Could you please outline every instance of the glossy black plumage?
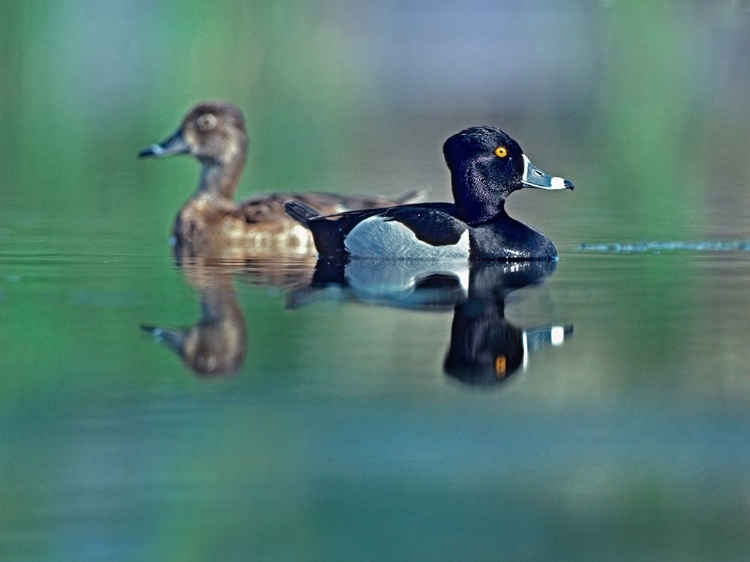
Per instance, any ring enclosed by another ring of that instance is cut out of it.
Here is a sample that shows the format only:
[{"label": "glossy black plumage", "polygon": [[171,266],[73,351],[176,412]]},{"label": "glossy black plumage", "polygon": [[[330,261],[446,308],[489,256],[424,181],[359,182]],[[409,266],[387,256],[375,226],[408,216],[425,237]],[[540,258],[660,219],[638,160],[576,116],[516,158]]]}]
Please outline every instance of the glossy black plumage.
[{"label": "glossy black plumage", "polygon": [[[451,172],[454,203],[423,203],[321,216],[312,208],[292,201],[284,204],[289,215],[311,230],[319,255],[331,257],[431,258],[441,251],[448,251],[457,257],[464,252],[472,260],[495,259],[505,260],[556,259],[557,253],[551,241],[539,232],[510,217],[504,209],[505,200],[512,192],[525,187],[548,189],[573,189],[573,184],[561,178],[549,176],[531,164],[515,141],[500,130],[489,127],[474,127],[452,136],[445,143],[443,148],[446,162]],[[392,245],[388,246],[390,238],[383,242],[384,234],[394,234]],[[366,250],[368,243],[375,248],[371,254]],[[468,231],[468,246],[463,244]]]}]

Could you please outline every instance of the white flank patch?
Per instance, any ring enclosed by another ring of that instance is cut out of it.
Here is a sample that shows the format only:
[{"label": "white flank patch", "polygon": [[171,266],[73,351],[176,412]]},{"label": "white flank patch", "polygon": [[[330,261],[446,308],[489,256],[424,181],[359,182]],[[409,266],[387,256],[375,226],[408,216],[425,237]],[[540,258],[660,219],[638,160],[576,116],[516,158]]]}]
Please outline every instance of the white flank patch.
[{"label": "white flank patch", "polygon": [[458,242],[454,245],[434,246],[419,240],[409,228],[395,220],[388,221],[378,215],[364,220],[351,230],[345,241],[345,246],[352,257],[362,258],[417,259],[449,259],[462,258],[469,259],[469,233],[468,229],[462,233]]}]

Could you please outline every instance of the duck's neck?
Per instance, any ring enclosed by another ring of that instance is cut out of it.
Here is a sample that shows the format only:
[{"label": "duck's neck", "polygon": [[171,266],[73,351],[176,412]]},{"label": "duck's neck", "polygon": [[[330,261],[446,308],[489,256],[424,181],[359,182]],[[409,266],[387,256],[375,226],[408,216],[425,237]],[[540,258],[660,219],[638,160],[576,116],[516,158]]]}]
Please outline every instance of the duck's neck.
[{"label": "duck's neck", "polygon": [[482,168],[481,163],[472,162],[461,166],[458,170],[452,171],[452,188],[456,209],[456,214],[458,218],[471,225],[482,223],[504,213],[505,196],[498,194],[492,177]]},{"label": "duck's neck", "polygon": [[196,195],[208,195],[220,199],[232,200],[244,166],[245,160],[244,155],[240,158],[236,158],[228,162],[206,161],[202,162],[202,168],[200,180]]}]

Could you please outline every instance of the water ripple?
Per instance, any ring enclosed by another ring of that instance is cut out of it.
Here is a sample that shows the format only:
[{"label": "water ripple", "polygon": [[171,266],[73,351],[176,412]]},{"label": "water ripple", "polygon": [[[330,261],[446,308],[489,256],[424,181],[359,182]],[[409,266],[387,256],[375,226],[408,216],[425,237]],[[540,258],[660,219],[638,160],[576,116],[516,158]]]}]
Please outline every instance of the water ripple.
[{"label": "water ripple", "polygon": [[723,241],[719,240],[690,242],[682,241],[647,241],[635,243],[585,243],[577,245],[575,250],[595,252],[616,253],[627,253],[658,252],[667,251],[712,252],[750,251],[750,239]]}]

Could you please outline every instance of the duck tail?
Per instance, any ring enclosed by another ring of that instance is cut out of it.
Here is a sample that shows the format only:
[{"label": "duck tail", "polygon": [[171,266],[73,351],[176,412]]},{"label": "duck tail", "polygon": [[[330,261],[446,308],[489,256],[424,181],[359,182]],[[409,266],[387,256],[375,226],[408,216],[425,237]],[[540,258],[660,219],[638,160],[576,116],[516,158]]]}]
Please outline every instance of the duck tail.
[{"label": "duck tail", "polygon": [[305,204],[295,200],[289,200],[284,203],[284,208],[287,214],[293,219],[309,229],[309,220],[322,216],[317,210]]}]

